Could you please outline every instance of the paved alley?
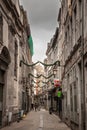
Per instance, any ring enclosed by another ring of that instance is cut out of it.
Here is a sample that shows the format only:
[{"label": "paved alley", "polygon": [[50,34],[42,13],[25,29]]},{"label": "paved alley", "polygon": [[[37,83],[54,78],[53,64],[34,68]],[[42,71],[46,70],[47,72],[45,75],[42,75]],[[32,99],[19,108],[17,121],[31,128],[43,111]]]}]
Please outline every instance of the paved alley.
[{"label": "paved alley", "polygon": [[23,120],[18,123],[17,122],[13,123],[9,126],[3,128],[0,130],[66,130],[64,129],[68,130],[72,130],[62,122],[61,121],[56,115],[52,114],[50,115],[48,111],[45,111],[43,108],[42,110],[35,112],[36,111],[31,111]]}]

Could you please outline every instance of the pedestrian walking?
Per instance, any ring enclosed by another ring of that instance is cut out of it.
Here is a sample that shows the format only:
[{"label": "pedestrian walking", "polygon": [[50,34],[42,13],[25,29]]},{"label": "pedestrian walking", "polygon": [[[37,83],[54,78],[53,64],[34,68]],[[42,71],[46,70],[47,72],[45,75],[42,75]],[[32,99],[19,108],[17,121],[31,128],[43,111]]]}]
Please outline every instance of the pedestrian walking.
[{"label": "pedestrian walking", "polygon": [[37,109],[37,103],[35,103],[35,112]]},{"label": "pedestrian walking", "polygon": [[31,104],[31,108],[33,111],[34,107],[34,104],[32,102]]}]

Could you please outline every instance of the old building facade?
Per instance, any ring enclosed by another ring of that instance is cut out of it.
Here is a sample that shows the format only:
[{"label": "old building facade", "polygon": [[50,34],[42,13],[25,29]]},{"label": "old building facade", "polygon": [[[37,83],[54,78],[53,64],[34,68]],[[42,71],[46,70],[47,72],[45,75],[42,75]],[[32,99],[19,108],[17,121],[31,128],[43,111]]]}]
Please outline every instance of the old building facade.
[{"label": "old building facade", "polygon": [[15,121],[17,117],[17,114],[20,108],[22,110],[28,111],[28,107],[29,101],[28,103],[29,93],[26,91],[28,87],[26,83],[27,83],[27,81],[23,81],[27,79],[28,71],[31,71],[25,66],[23,64],[21,68],[20,63],[21,59],[22,60],[26,61],[26,63],[31,63],[32,59],[32,56],[31,56],[28,44],[28,38],[30,35],[30,28],[28,22],[26,13],[23,8],[19,5],[19,1],[17,0],[16,1],[12,0],[1,0],[0,3],[0,127],[6,125],[7,125],[8,122]]},{"label": "old building facade", "polygon": [[87,31],[86,26],[87,28],[86,15],[86,8],[87,2],[84,0],[76,0],[78,1],[72,0],[64,0],[66,1],[62,1],[61,6],[60,18],[59,22],[61,22],[62,30],[64,35],[64,39],[62,51],[62,62],[64,66],[64,68],[62,72],[62,90],[64,95],[63,104],[63,117],[64,121],[68,123],[71,127],[72,129],[77,130],[85,130],[87,129],[86,124],[87,120],[86,113],[86,80],[87,82],[86,75],[87,70],[86,61],[86,55],[87,51],[86,47],[87,45],[86,41]]},{"label": "old building facade", "polygon": [[[59,60],[60,62],[60,66],[61,67],[57,66],[57,72],[56,77],[60,79],[62,82],[62,90],[63,94],[62,107],[62,119],[74,130],[86,130],[87,128],[87,98],[86,94],[87,90],[87,77],[86,79],[87,71],[87,39],[86,41],[87,33],[87,15],[86,11],[87,7],[87,1],[85,0],[62,0],[61,3],[61,7],[58,14],[58,20],[59,26],[58,31],[57,42],[56,44],[56,40],[52,47],[53,38],[51,41],[48,45],[47,52],[46,50],[48,64],[49,63],[53,63],[53,59]],[[49,67],[47,73],[48,71],[48,76],[51,69],[52,72],[52,68]],[[56,55],[54,52],[55,52],[56,45],[57,47],[57,51]],[[54,46],[54,50],[53,48]]]},{"label": "old building facade", "polygon": [[[51,108],[54,110],[52,111],[58,111],[58,105],[57,96],[58,86],[55,86],[54,81],[55,80],[61,80],[61,72],[59,67],[59,63],[51,66],[47,66],[49,67],[45,68],[47,76],[48,75],[49,76],[53,74],[53,76],[48,79],[47,80],[48,82],[47,86],[48,96],[48,102],[47,100],[48,104],[48,109]],[[54,33],[53,37],[48,44],[46,53],[47,57],[47,64],[54,64],[55,62],[59,60],[59,58],[58,60],[59,56],[58,51],[59,53],[58,46],[59,46],[58,43],[59,32],[59,28],[56,28],[55,35]]]}]

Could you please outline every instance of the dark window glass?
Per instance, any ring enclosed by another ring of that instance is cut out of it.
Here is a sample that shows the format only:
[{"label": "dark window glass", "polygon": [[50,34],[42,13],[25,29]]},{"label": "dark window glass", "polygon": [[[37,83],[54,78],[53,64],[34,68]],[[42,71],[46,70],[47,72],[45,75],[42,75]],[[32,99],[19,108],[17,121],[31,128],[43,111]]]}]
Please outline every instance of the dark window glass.
[{"label": "dark window glass", "polygon": [[2,44],[3,36],[3,20],[1,12],[0,13],[0,41]]},{"label": "dark window glass", "polygon": [[18,77],[17,76],[17,67],[18,59],[17,61],[18,57],[18,47],[16,42],[15,41],[15,45],[14,50],[15,48],[14,55],[14,76]]}]

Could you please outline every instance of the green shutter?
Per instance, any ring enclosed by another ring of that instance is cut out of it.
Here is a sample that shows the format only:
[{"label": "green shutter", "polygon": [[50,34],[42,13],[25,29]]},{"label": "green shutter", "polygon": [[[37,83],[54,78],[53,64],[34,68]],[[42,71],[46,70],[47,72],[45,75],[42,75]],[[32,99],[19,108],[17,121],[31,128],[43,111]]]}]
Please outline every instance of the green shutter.
[{"label": "green shutter", "polygon": [[30,52],[33,57],[34,52],[33,47],[33,43],[32,36],[30,36],[28,40],[28,43],[30,48]]}]

